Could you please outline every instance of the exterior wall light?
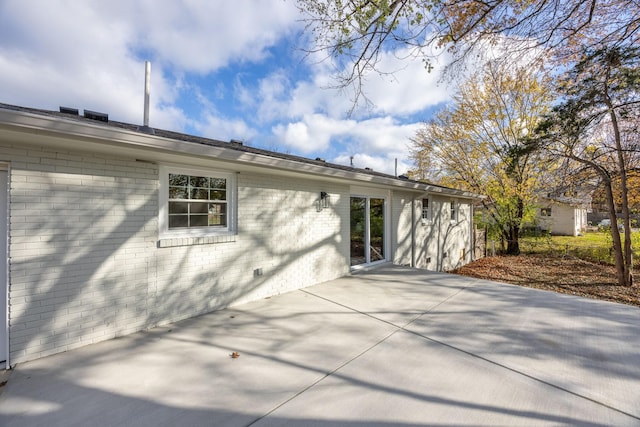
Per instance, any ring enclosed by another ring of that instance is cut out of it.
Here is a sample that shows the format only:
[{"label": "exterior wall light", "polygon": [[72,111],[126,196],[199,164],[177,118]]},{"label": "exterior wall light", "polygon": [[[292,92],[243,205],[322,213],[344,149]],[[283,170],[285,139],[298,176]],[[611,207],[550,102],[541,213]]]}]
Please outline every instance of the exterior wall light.
[{"label": "exterior wall light", "polygon": [[320,194],[320,203],[319,205],[321,210],[329,207],[329,201],[330,195],[327,193],[323,191]]}]

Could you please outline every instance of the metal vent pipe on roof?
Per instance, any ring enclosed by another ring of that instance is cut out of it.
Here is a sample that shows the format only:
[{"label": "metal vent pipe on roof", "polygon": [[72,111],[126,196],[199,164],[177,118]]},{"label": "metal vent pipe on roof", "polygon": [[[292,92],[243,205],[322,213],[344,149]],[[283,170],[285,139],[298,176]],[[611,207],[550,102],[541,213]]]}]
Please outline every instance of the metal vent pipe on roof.
[{"label": "metal vent pipe on roof", "polygon": [[145,61],[145,83],[144,112],[143,126],[147,127],[149,126],[149,115],[150,93],[150,81],[151,65],[150,61]]}]

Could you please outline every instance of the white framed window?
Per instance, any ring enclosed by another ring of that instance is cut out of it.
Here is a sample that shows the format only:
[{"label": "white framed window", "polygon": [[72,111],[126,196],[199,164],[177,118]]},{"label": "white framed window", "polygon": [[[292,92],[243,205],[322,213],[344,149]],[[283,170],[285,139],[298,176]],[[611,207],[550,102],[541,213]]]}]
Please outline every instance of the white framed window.
[{"label": "white framed window", "polygon": [[459,209],[459,205],[457,201],[453,200],[450,203],[450,218],[451,222],[457,222],[458,220]]},{"label": "white framed window", "polygon": [[160,237],[179,237],[223,235],[235,233],[236,228],[236,176],[233,172],[214,170],[167,166],[160,166],[160,200],[159,215]]},{"label": "white framed window", "polygon": [[431,202],[430,198],[423,198],[422,201],[422,211],[421,216],[423,224],[425,222],[431,221],[432,216],[431,213]]}]

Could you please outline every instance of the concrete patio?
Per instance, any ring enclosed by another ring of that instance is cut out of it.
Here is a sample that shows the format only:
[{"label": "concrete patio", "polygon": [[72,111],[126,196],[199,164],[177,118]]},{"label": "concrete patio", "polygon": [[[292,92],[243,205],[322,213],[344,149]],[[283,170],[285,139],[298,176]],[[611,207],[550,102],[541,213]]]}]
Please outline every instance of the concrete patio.
[{"label": "concrete patio", "polygon": [[0,425],[5,426],[250,426],[329,426],[506,425],[510,426],[557,425],[615,426],[640,425],[640,309],[632,307],[439,273],[387,266],[316,286],[19,365],[0,396]]}]

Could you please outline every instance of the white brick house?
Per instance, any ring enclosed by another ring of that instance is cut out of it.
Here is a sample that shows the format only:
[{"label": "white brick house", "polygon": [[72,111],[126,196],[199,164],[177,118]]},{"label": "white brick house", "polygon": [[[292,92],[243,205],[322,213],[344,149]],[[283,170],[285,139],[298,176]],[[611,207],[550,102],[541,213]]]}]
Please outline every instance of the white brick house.
[{"label": "white brick house", "polygon": [[361,268],[389,262],[436,270],[446,270],[470,261],[473,235],[472,204],[475,195],[364,170],[250,148],[235,142],[222,142],[157,130],[153,134],[126,124],[0,104],[0,257],[0,289],[3,325],[0,329],[0,358],[11,365],[230,306],[331,280]]}]

